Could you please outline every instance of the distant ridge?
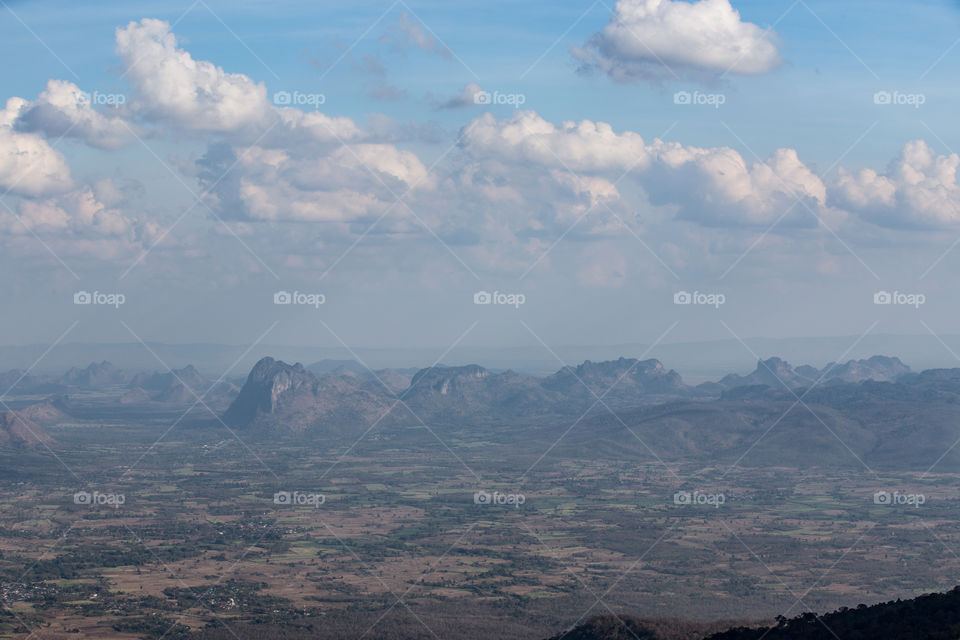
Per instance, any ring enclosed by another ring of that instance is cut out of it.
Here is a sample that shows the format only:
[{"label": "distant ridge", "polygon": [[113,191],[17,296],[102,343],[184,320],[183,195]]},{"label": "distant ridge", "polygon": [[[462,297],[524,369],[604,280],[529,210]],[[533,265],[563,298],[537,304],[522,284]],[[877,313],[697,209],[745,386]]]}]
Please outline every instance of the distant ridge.
[{"label": "distant ridge", "polygon": [[[291,365],[267,356],[254,366],[240,392],[224,416],[227,423],[241,428],[254,427],[274,432],[303,433],[317,430],[343,431],[378,420],[389,422],[423,420],[464,423],[528,419],[566,419],[593,410],[622,410],[681,400],[709,400],[733,389],[762,385],[775,389],[808,387],[824,376],[830,384],[868,380],[892,380],[911,371],[898,358],[877,357],[828,366],[822,371],[810,366],[796,368],[776,357],[759,363],[755,372],[746,376],[728,375],[719,382],[690,387],[677,372],[666,368],[659,360],[624,358],[602,362],[586,361],[576,366],[565,366],[549,376],[539,378],[510,371],[494,372],[475,364],[456,366],[436,366],[419,370],[410,378],[391,370],[372,372],[336,361],[312,367],[326,373],[321,375],[299,364]],[[389,416],[383,413],[394,407]]]}]

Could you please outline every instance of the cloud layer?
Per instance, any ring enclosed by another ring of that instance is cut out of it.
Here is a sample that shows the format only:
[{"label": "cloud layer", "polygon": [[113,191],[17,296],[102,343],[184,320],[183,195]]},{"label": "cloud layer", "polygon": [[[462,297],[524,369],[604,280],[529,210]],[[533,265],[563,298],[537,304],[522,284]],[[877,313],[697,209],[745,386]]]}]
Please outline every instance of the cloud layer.
[{"label": "cloud layer", "polygon": [[752,23],[744,22],[728,0],[701,0],[692,3],[679,0],[618,0],[609,24],[591,38],[584,47],[573,52],[586,67],[596,67],[618,82],[684,77],[689,75],[758,74],[770,72],[782,62],[773,34]]},{"label": "cloud layer", "polygon": [[[280,252],[270,234],[285,233],[304,246],[349,246],[376,226],[373,237],[397,241],[438,238],[487,269],[523,269],[561,238],[604,245],[616,238],[707,227],[741,235],[776,224],[785,233],[804,227],[815,234],[823,225],[865,223],[884,228],[941,228],[960,222],[960,192],[956,180],[958,155],[939,155],[922,141],[909,142],[886,169],[842,169],[828,182],[808,166],[794,148],[777,148],[765,159],[746,158],[733,147],[703,147],[651,138],[595,120],[552,122],[536,111],[486,112],[463,124],[457,144],[428,163],[400,140],[396,124],[374,116],[365,126],[351,118],[276,103],[264,84],[191,55],[162,20],[145,19],[116,29],[116,49],[131,91],[113,105],[99,104],[73,83],[51,79],[35,100],[10,97],[0,115],[0,188],[18,198],[14,214],[6,211],[0,223],[5,234],[22,236],[25,230],[72,239],[110,239],[129,250],[158,238],[162,226],[121,197],[111,180],[73,178],[66,156],[55,148],[60,138],[108,153],[129,146],[137,137],[186,141],[202,151],[176,158],[175,166],[199,189],[206,207],[254,239]],[[650,77],[663,70],[661,61],[684,73],[763,73],[781,62],[772,37],[754,24],[743,22],[727,1],[620,0],[613,21],[590,42],[589,60],[620,80]],[[620,283],[626,266],[620,256],[583,249],[593,266],[577,276],[589,282]],[[408,18],[390,32],[406,45],[439,51],[440,43]],[[459,95],[433,105],[441,109],[473,105],[481,86],[469,82]],[[278,223],[285,223],[307,232],[277,232]]]}]

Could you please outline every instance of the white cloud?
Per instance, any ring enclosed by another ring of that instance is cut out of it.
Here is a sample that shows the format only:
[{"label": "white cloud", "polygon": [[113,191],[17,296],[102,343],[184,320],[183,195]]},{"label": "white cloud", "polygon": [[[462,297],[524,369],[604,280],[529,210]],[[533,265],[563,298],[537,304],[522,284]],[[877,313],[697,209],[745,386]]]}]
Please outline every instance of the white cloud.
[{"label": "white cloud", "polygon": [[210,62],[194,60],[188,52],[177,47],[176,36],[170,31],[168,22],[155,19],[144,19],[116,30],[116,50],[125,63],[128,77],[137,90],[136,106],[141,112],[171,122],[182,129],[209,131],[233,131],[251,127],[261,127],[269,120],[270,112],[265,86],[241,74],[228,73]]},{"label": "white cloud", "polygon": [[650,171],[637,177],[655,204],[677,205],[679,217],[709,226],[746,226],[769,225],[784,216],[781,222],[786,225],[816,226],[816,219],[810,212],[820,215],[826,202],[826,188],[820,179],[800,159],[794,149],[777,149],[768,159],[748,164],[736,150],[727,147],[709,148],[687,147],[679,144],[656,141],[657,160]]},{"label": "white cloud", "polygon": [[[49,138],[66,137],[80,139],[95,147],[106,149],[116,149],[128,142],[137,128],[128,122],[120,113],[125,96],[121,94],[91,94],[84,92],[76,85],[66,81],[51,79],[36,100],[22,107],[15,126],[22,131],[41,132]],[[92,102],[102,95],[107,99],[111,99],[117,104],[102,110],[93,109]]]},{"label": "white cloud", "polygon": [[831,194],[836,204],[880,226],[930,228],[940,227],[960,222],[960,188],[957,184],[957,170],[960,165],[960,155],[938,155],[922,140],[907,142],[897,158],[893,160],[883,174],[867,168],[858,171],[840,170]]},{"label": "white cloud", "polygon": [[773,34],[752,23],[744,22],[728,0],[700,0],[691,3],[680,0],[618,0],[610,24],[591,38],[583,49],[575,49],[574,53],[586,67],[596,67],[618,81],[652,80],[686,75],[757,74],[769,72],[782,62]]},{"label": "white cloud", "polygon": [[23,199],[18,203],[16,216],[5,210],[0,210],[0,229],[3,233],[3,245],[8,248],[18,248],[24,241],[36,248],[35,234],[57,255],[65,258],[80,256],[102,260],[121,258],[127,260],[152,242],[161,232],[160,225],[143,216],[133,217],[123,212],[119,205],[123,202],[122,190],[109,180],[102,180],[93,185],[79,188],[51,197],[40,199]]},{"label": "white cloud", "polygon": [[194,59],[189,52],[177,46],[176,36],[171,32],[169,22],[153,19],[137,21],[116,30],[116,50],[124,62],[127,76],[136,89],[136,96],[131,105],[134,110],[145,117],[186,132],[220,134],[233,140],[280,146],[309,142],[337,143],[343,141],[354,141],[364,136],[364,132],[349,118],[328,116],[317,110],[305,112],[293,107],[275,106],[268,98],[266,87],[243,74],[230,73],[208,61]]},{"label": "white cloud", "polygon": [[[308,154],[260,147],[234,148],[227,146],[214,147],[195,164],[195,171],[203,187],[212,190],[207,202],[224,217],[266,221],[348,222],[381,212],[409,188],[429,189],[434,184],[416,154],[385,144],[356,144],[349,147],[342,146],[330,153]],[[230,166],[234,167],[225,179],[219,179]]]},{"label": "white cloud", "polygon": [[[477,159],[493,159],[516,166],[539,167],[550,171],[558,183],[570,182],[561,175],[573,172],[579,177],[575,186],[581,194],[586,186],[591,198],[604,198],[609,202],[619,198],[612,182],[627,173],[644,188],[654,204],[676,206],[680,217],[713,226],[748,226],[772,223],[799,198],[817,212],[826,202],[826,190],[821,180],[803,163],[792,148],[777,150],[765,161],[748,164],[738,152],[727,147],[701,148],[654,140],[648,144],[635,132],[616,133],[609,124],[589,121],[563,123],[559,126],[546,121],[533,111],[516,113],[508,119],[498,120],[486,113],[473,121],[464,129],[463,144],[468,154]],[[816,221],[801,204],[787,222],[812,224]],[[592,182],[584,179],[599,174],[607,180]]]},{"label": "white cloud", "polygon": [[38,134],[18,131],[15,126],[18,117],[28,102],[20,98],[10,98],[0,113],[0,188],[4,192],[25,196],[40,196],[63,191],[70,188],[72,184],[69,168],[63,156],[55,150]]},{"label": "white cloud", "polygon": [[510,118],[497,120],[491,113],[486,113],[471,121],[464,129],[463,144],[473,157],[489,156],[523,161],[550,168],[569,169],[573,171],[593,172],[627,168],[635,164],[642,168],[650,162],[649,149],[640,135],[633,132],[615,133],[609,124],[585,120],[578,123],[567,121],[558,126],[545,120],[534,111],[517,111]]}]

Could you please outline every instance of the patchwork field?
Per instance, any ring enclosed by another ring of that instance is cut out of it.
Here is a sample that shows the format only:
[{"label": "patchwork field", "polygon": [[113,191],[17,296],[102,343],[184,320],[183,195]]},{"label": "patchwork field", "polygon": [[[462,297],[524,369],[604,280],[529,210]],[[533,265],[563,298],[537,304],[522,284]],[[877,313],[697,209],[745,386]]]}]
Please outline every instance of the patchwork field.
[{"label": "patchwork field", "polygon": [[53,449],[0,454],[0,586],[4,606],[0,624],[2,637],[66,638],[75,636],[106,638],[260,637],[256,633],[335,633],[341,622],[369,629],[365,637],[427,637],[457,621],[475,637],[514,637],[568,625],[592,614],[627,611],[650,617],[707,621],[760,619],[903,597],[953,587],[960,567],[960,525],[956,520],[960,477],[941,474],[874,475],[869,472],[711,467],[625,455],[586,460],[543,453],[551,443],[499,432],[401,427],[371,433],[359,442],[246,441],[198,412],[173,425],[179,414],[143,413],[132,408],[48,430],[58,440]]}]

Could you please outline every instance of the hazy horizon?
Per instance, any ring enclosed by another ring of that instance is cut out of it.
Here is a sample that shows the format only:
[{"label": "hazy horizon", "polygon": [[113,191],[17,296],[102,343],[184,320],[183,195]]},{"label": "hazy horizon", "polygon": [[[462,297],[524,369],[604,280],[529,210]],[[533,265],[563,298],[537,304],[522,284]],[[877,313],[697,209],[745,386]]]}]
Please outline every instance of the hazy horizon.
[{"label": "hazy horizon", "polygon": [[[651,25],[621,7],[464,4],[452,8],[361,3],[311,24],[301,4],[278,14],[256,3],[200,4],[180,9],[107,2],[91,13],[61,2],[54,11],[29,3],[9,4],[3,44],[19,62],[7,71],[2,146],[30,156],[31,165],[0,164],[5,279],[0,292],[8,303],[0,325],[7,344],[51,343],[76,320],[70,340],[253,343],[260,338],[307,344],[323,340],[355,346],[451,346],[467,332],[471,341],[492,346],[536,340],[548,345],[679,342],[765,335],[777,338],[885,333],[948,334],[958,310],[953,291],[960,202],[954,120],[956,52],[952,46],[960,12],[953,2],[783,5],[751,1],[707,7],[729,30],[727,49],[675,52],[669,40],[694,43],[710,34],[669,22],[685,4],[667,3]],[[903,58],[885,39],[916,28],[926,33]],[[668,33],[653,54],[630,42],[631,29]],[[482,290],[523,302],[477,306],[472,297]],[[273,295],[283,291],[323,303],[277,305]],[[75,294],[96,292],[105,304],[74,305]],[[701,293],[691,306],[673,304],[679,292]],[[888,306],[873,303],[881,292],[896,294]]]},{"label": "hazy horizon", "polygon": [[960,3],[955,0],[567,0],[147,1],[0,0],[0,598],[0,638],[119,640],[850,640],[956,640],[960,628],[960,357],[960,127]]}]

